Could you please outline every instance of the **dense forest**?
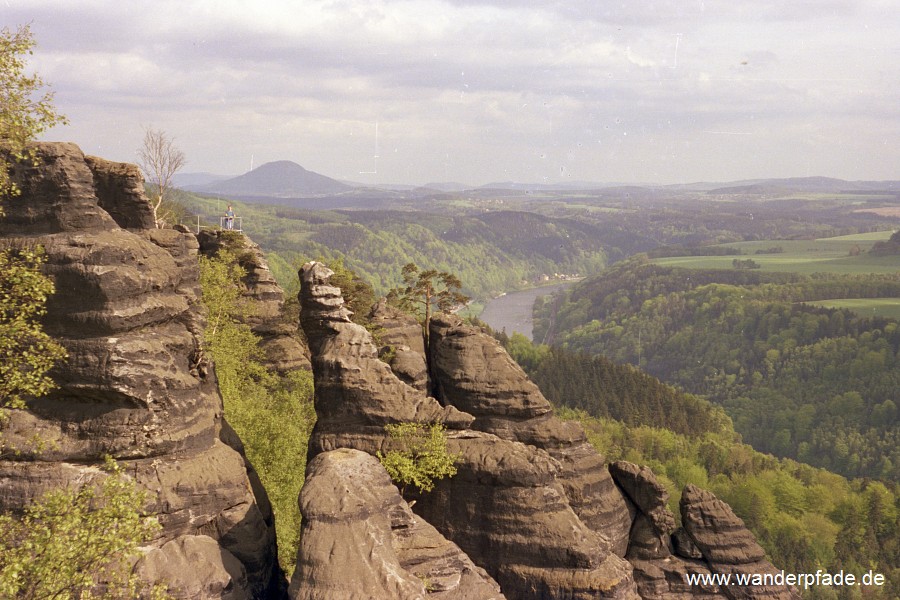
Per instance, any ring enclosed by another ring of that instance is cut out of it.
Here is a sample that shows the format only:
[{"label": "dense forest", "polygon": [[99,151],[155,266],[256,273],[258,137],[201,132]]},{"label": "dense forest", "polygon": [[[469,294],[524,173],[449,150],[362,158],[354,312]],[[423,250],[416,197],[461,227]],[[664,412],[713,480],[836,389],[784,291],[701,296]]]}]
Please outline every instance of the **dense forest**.
[{"label": "dense forest", "polygon": [[[728,418],[705,400],[680,392],[633,367],[563,349],[534,344],[518,334],[508,338],[502,334],[498,337],[554,404],[560,417],[580,420],[590,440],[610,461],[623,460],[649,465],[670,493],[670,507],[677,516],[680,491],[688,482],[705,487],[730,504],[757,537],[775,564],[789,572],[812,572],[820,568],[830,571],[864,572],[869,568],[885,574],[889,581],[886,587],[866,591],[871,598],[894,599],[900,592],[900,485],[869,480],[849,480],[819,468],[765,454],[740,441]],[[854,597],[845,590],[820,588],[807,591],[805,598],[833,598]]]},{"label": "dense forest", "polygon": [[802,275],[739,270],[687,270],[658,266],[636,257],[574,287],[565,297],[538,307],[542,318],[536,322],[536,339],[546,338],[551,325],[554,333],[550,337],[565,348],[639,365],[644,371],[722,405],[733,419],[736,430],[758,450],[796,459],[852,477],[863,476],[900,481],[900,414],[898,408],[900,331],[895,320],[861,316],[851,311],[816,307],[803,302],[829,298],[900,297],[900,275]]}]

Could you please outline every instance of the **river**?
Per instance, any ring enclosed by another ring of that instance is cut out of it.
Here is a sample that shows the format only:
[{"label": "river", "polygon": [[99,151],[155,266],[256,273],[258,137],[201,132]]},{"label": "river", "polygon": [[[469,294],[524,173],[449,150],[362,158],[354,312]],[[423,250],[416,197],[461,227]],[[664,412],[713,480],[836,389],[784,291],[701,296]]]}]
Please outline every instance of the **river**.
[{"label": "river", "polygon": [[533,321],[532,310],[535,299],[566,288],[574,284],[574,280],[533,288],[515,292],[511,292],[487,302],[484,309],[479,318],[496,331],[506,330],[508,336],[517,331],[532,340],[533,333]]}]

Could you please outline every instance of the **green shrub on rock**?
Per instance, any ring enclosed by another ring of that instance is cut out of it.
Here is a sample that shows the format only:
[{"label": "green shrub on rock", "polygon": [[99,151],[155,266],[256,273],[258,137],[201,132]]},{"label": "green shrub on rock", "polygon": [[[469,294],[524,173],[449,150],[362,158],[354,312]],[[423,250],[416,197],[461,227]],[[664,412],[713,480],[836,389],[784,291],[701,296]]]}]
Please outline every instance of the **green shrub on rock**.
[{"label": "green shrub on rock", "polygon": [[391,478],[401,488],[401,495],[405,492],[407,486],[412,485],[420,492],[430,492],[434,487],[434,481],[455,475],[457,471],[455,465],[460,456],[449,453],[447,446],[447,437],[444,427],[440,424],[428,424],[409,422],[385,425],[385,429],[390,437],[398,443],[400,449],[388,451],[385,455],[378,451],[377,456]]}]

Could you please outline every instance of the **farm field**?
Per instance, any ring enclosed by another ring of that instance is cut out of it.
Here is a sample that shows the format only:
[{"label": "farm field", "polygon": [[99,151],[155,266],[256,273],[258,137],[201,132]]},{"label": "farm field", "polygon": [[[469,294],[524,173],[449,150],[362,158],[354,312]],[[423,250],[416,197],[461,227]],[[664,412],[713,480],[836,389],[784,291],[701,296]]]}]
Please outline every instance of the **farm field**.
[{"label": "farm field", "polygon": [[900,320],[900,298],[854,298],[852,299],[837,299],[809,302],[805,303],[812,305],[827,308],[848,309],[863,317],[868,317],[875,316],[895,319]]},{"label": "farm field", "polygon": [[[893,232],[877,232],[811,240],[769,240],[723,244],[724,247],[741,249],[741,259],[751,258],[764,271],[794,272],[806,274],[819,272],[845,274],[862,273],[895,273],[900,271],[900,256],[870,256],[866,253],[875,242],[887,240]],[[721,256],[685,256],[654,259],[654,263],[661,265],[703,269],[733,269],[732,261],[737,257],[733,255]],[[781,248],[782,252],[756,254],[773,248]],[[856,246],[861,253],[855,257],[850,254]]]}]

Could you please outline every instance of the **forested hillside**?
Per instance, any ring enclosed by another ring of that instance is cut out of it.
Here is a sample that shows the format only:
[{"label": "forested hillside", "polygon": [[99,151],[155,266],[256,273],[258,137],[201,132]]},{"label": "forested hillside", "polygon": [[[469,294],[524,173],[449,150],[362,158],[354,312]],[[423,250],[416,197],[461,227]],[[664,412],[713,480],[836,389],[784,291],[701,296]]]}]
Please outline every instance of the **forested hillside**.
[{"label": "forested hillside", "polygon": [[[266,251],[269,264],[282,286],[291,293],[296,291],[298,266],[311,259],[340,260],[382,294],[401,283],[401,269],[411,261],[422,267],[456,274],[464,283],[463,292],[477,299],[489,298],[502,292],[534,284],[545,276],[551,278],[592,273],[607,266],[610,254],[619,259],[635,250],[628,236],[614,226],[595,226],[568,219],[548,218],[528,212],[512,211],[469,215],[446,212],[337,210],[309,210],[275,206],[236,204],[243,228]],[[206,222],[222,208],[222,201],[183,193],[181,200],[191,211],[209,215]]]},{"label": "forested hillside", "polygon": [[900,384],[900,331],[895,320],[860,316],[850,311],[815,307],[802,302],[832,298],[900,297],[900,275],[805,275],[738,271],[686,270],[657,266],[636,258],[577,285],[560,301],[545,304],[535,328],[538,340],[552,326],[555,340],[566,348],[639,365],[647,372],[724,406],[744,440],[759,450],[793,458],[849,476],[865,476],[900,481],[900,417],[897,394]]}]

